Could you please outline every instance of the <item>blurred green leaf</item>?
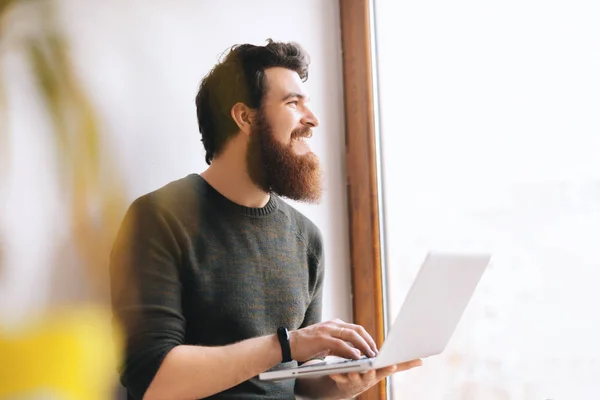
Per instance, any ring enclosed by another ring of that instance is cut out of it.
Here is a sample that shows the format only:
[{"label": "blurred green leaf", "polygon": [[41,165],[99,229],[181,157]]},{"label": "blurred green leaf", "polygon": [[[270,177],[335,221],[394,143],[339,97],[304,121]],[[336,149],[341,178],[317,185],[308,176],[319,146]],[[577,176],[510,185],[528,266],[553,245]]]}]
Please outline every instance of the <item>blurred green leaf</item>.
[{"label": "blurred green leaf", "polygon": [[[102,285],[107,255],[124,210],[123,179],[106,154],[101,156],[102,143],[97,117],[93,106],[74,70],[67,43],[53,14],[55,2],[47,0],[0,0],[0,45],[3,37],[2,24],[10,8],[26,3],[35,7],[42,17],[38,33],[16,41],[19,50],[27,56],[38,89],[38,93],[51,120],[55,157],[58,162],[59,185],[68,209],[71,233],[63,245],[58,245],[71,255],[75,251],[82,267],[86,270],[90,283]],[[3,149],[7,149],[8,133],[3,128],[0,140]],[[0,74],[0,98],[5,93]],[[0,105],[0,115],[7,110],[3,101]],[[54,268],[61,268],[62,261],[58,259]],[[10,21],[16,24],[20,21]]]},{"label": "blurred green leaf", "polygon": [[0,16],[4,15],[4,14],[10,5],[16,1],[17,0],[0,0]]}]

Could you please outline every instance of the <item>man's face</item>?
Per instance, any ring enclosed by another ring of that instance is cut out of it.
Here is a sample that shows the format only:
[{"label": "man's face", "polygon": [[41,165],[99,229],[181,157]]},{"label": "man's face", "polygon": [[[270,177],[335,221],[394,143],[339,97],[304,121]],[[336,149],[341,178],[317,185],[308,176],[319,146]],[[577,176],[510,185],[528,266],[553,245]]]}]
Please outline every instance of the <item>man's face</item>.
[{"label": "man's face", "polygon": [[308,106],[308,97],[302,81],[296,72],[283,68],[269,68],[265,73],[267,88],[262,107],[258,112],[250,136],[247,154],[247,166],[250,177],[262,190],[298,201],[315,202],[320,201],[322,189],[321,174],[318,158],[311,150],[306,141],[312,134],[312,128],[318,127],[318,120]]}]

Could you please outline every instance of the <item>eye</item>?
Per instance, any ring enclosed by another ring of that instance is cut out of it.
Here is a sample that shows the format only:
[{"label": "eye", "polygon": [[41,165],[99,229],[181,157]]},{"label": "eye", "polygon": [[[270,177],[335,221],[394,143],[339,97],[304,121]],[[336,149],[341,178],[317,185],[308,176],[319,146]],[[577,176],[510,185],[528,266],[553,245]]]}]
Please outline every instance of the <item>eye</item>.
[{"label": "eye", "polygon": [[297,107],[298,103],[298,101],[296,100],[292,100],[294,101],[291,101],[286,104],[291,105],[294,107]]}]

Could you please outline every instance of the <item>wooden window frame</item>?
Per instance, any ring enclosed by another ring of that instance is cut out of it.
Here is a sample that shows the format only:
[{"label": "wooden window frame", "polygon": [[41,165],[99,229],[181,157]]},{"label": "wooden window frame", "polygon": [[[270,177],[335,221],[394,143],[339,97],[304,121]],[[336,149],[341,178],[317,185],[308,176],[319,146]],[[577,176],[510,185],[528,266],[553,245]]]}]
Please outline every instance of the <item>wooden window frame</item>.
[{"label": "wooden window frame", "polygon": [[[373,336],[379,348],[382,344],[385,334],[384,305],[380,233],[377,142],[375,123],[377,114],[375,106],[372,63],[373,52],[371,41],[372,0],[339,0],[343,62],[347,190],[350,236],[350,255],[354,322],[363,326]],[[385,400],[387,396],[386,379],[358,397],[362,400]]]}]

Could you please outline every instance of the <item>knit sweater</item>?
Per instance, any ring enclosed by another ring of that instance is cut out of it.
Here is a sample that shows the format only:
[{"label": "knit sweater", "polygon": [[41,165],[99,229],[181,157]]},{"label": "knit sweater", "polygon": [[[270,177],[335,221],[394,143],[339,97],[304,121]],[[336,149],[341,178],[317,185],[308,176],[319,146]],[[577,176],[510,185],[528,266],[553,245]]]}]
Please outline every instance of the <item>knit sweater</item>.
[{"label": "knit sweater", "polygon": [[[319,322],[321,318],[323,270],[322,238],[319,229],[306,217],[276,196],[271,194],[268,204],[261,208],[248,208],[232,202],[211,187],[200,175],[192,174],[136,199],[127,212],[112,250],[110,265],[112,303],[115,318],[125,332],[125,348],[120,373],[130,399],[141,400],[167,353],[176,345],[222,346],[255,337],[273,334],[282,326],[292,330]],[[294,399],[294,380],[263,382],[255,377],[216,395],[210,399]]]}]

